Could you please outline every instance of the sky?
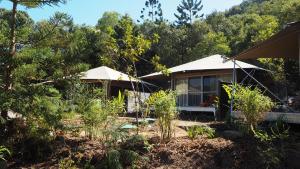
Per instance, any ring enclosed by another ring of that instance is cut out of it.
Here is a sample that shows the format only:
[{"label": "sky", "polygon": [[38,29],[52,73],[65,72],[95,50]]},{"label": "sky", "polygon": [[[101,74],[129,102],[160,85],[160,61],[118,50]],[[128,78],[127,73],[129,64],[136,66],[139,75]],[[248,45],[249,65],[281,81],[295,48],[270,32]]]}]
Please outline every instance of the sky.
[{"label": "sky", "polygon": [[[47,19],[53,15],[57,11],[64,12],[72,16],[75,23],[78,24],[83,24],[87,25],[94,26],[105,11],[114,11],[118,12],[122,14],[129,14],[135,20],[139,19],[141,9],[144,7],[145,0],[68,0],[67,4],[62,4],[53,7],[45,6],[41,8],[27,9],[21,6],[17,9],[22,10],[26,10],[32,18],[36,21]],[[202,0],[203,8],[202,12],[206,15],[214,11],[223,11],[235,5],[239,4],[244,0]],[[175,21],[174,13],[176,12],[176,7],[180,4],[181,0],[160,0],[162,5],[162,9],[164,14],[164,18],[172,22]],[[12,3],[7,0],[0,0],[0,8],[12,9]]]}]

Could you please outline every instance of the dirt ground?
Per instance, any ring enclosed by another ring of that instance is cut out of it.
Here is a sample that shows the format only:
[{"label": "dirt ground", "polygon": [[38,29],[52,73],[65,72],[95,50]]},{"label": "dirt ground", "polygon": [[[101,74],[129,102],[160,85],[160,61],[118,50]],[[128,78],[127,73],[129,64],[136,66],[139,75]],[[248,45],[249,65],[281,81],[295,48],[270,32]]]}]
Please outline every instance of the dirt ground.
[{"label": "dirt ground", "polygon": [[[178,169],[182,168],[191,169],[256,169],[265,168],[260,159],[257,149],[258,142],[253,137],[241,136],[236,138],[225,136],[225,131],[233,131],[232,128],[223,122],[209,121],[201,122],[197,121],[174,120],[175,130],[174,137],[168,142],[161,142],[160,137],[159,128],[157,122],[140,124],[139,127],[139,134],[145,136],[151,146],[151,151],[139,152],[141,158],[137,162],[136,167],[146,169]],[[79,135],[75,136],[69,133],[65,133],[51,142],[50,145],[53,149],[49,156],[42,160],[37,158],[37,161],[25,162],[15,157],[8,160],[9,168],[35,169],[54,169],[59,168],[59,164],[61,160],[70,157],[81,168],[87,163],[94,165],[98,169],[103,168],[103,161],[108,151],[105,147],[104,142],[100,140],[90,140],[85,137],[83,131]],[[193,140],[187,137],[187,127],[196,125],[208,126],[216,130],[216,138],[210,139],[204,136],[200,136]],[[135,118],[123,117],[118,120],[123,124],[135,124]],[[293,155],[289,157],[289,164],[293,163],[297,165],[297,156]],[[133,128],[129,133],[133,136],[136,132]],[[300,143],[298,147],[300,153]],[[79,124],[80,122],[75,122]]]},{"label": "dirt ground", "polygon": [[[225,124],[221,122],[203,122],[185,121],[178,120],[174,122],[176,124],[175,131],[175,137],[169,142],[165,143],[161,143],[159,138],[158,127],[153,123],[141,129],[141,134],[147,136],[149,143],[154,147],[148,152],[141,155],[148,160],[139,162],[137,166],[140,168],[147,168],[151,169],[156,168],[177,168],[184,168],[215,169],[228,168],[232,169],[239,168],[261,168],[257,162],[257,155],[255,155],[255,142],[250,139],[244,138],[236,140],[224,139],[220,133],[227,128]],[[95,164],[104,158],[106,150],[99,140],[93,141],[80,137],[71,137],[67,136],[62,140],[56,140],[51,144],[55,145],[55,151],[48,159],[38,163],[24,164],[18,163],[17,159],[11,160],[9,163],[9,168],[20,168],[24,169],[35,168],[58,168],[60,160],[69,156],[76,162],[83,163],[89,160],[91,164]],[[218,133],[216,138],[211,139],[201,136],[192,141],[192,140],[188,138],[185,128],[194,125],[207,125],[215,128]],[[133,119],[120,119],[126,121],[130,121]]]}]

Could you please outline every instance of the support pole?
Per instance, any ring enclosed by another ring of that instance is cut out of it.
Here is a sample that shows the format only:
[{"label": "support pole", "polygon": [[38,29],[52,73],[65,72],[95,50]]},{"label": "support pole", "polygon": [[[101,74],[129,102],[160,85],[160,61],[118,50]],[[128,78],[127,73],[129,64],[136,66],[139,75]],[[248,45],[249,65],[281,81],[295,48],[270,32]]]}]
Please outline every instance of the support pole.
[{"label": "support pole", "polygon": [[236,79],[236,60],[234,59],[233,58],[233,62],[234,66],[233,64],[232,79],[232,88],[233,86],[231,94],[230,111],[230,122],[233,115],[234,98],[235,89]]},{"label": "support pole", "polygon": [[299,66],[298,64],[299,70],[299,72],[298,72],[300,76],[300,32],[298,35],[298,56],[299,54],[298,62]]}]

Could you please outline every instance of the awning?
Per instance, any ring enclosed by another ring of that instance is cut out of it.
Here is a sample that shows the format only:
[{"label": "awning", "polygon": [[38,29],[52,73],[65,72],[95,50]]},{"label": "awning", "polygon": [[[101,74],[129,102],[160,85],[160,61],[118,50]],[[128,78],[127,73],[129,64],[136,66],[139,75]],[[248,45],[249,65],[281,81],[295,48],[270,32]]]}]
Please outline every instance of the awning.
[{"label": "awning", "polygon": [[299,45],[300,37],[300,22],[296,22],[288,24],[282,31],[281,31],[268,39],[245,51],[233,57],[236,59],[241,60],[249,59],[264,58],[299,58],[299,53],[300,43]]}]

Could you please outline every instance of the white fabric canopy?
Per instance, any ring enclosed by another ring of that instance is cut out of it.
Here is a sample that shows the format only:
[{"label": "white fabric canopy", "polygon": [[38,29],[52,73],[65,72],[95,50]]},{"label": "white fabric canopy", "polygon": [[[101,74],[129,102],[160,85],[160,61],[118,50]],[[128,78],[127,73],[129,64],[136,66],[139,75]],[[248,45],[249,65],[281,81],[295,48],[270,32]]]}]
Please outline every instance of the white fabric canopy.
[{"label": "white fabric canopy", "polygon": [[80,79],[85,80],[101,80],[118,81],[130,81],[137,82],[138,80],[126,74],[115,70],[105,66],[101,66],[101,67],[94,68],[82,73],[82,75],[80,78]]},{"label": "white fabric canopy", "polygon": [[[177,66],[167,69],[172,73],[188,71],[194,71],[199,70],[197,71],[206,70],[216,70],[233,69],[234,65],[235,64],[231,61],[226,61],[226,59],[220,55],[214,55],[207,57],[194,61],[190,62]],[[258,69],[265,70],[261,68],[244,62],[238,61],[236,61],[236,65],[237,64],[243,68],[249,68]],[[141,78],[155,76],[163,74],[161,72],[157,72],[147,75],[146,75]]]}]

